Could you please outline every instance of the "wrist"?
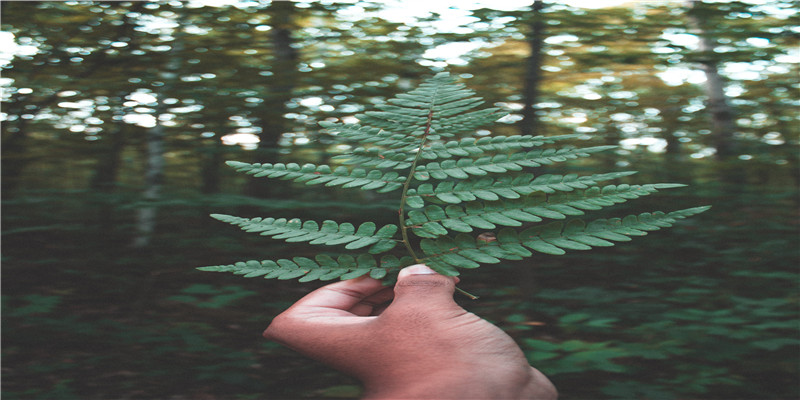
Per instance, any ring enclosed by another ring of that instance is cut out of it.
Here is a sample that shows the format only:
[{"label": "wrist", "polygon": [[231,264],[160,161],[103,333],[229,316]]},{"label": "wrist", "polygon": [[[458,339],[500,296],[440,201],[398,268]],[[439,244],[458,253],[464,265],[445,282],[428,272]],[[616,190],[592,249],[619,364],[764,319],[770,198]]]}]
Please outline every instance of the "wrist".
[{"label": "wrist", "polygon": [[557,399],[557,393],[554,386],[538,371],[529,367],[523,371],[489,371],[483,370],[471,371],[457,370],[453,368],[431,374],[422,374],[409,378],[383,379],[373,382],[365,382],[365,389],[364,400],[393,400],[402,399],[406,400],[473,399],[525,399],[548,400]]}]

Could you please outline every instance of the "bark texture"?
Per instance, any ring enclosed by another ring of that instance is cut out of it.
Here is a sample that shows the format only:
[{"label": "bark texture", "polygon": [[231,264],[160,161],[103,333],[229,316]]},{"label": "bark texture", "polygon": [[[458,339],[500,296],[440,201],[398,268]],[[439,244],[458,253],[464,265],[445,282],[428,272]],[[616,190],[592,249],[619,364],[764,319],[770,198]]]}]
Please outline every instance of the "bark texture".
[{"label": "bark texture", "polygon": [[540,129],[540,125],[536,105],[538,103],[539,91],[539,87],[542,79],[541,72],[543,53],[542,49],[544,41],[545,27],[542,15],[544,4],[543,0],[535,0],[532,7],[533,14],[528,41],[530,48],[530,55],[526,63],[525,75],[523,92],[524,98],[523,118],[520,123],[520,130],[522,135],[532,135],[541,134]]},{"label": "bark texture", "polygon": [[[260,141],[255,156],[254,162],[265,163],[274,163],[278,160],[279,144],[282,135],[290,129],[289,125],[283,116],[287,111],[287,103],[292,100],[297,78],[298,52],[295,48],[292,33],[295,27],[294,21],[296,10],[293,2],[272,2],[267,11],[270,16],[272,29],[270,37],[273,57],[270,67],[272,74],[269,85],[269,92],[264,94],[264,100],[258,124],[261,129],[259,136]],[[248,195],[259,197],[268,197],[280,191],[280,188],[286,186],[284,182],[268,182],[263,179],[250,179],[246,190]]]},{"label": "bark texture", "polygon": [[698,52],[700,56],[699,63],[707,79],[704,86],[707,98],[706,102],[711,120],[711,127],[713,144],[717,151],[716,156],[721,161],[726,161],[735,156],[734,147],[734,135],[737,127],[734,122],[735,114],[725,93],[725,84],[718,70],[718,63],[714,51],[714,43],[708,32],[700,15],[703,4],[701,0],[689,0],[690,11],[687,16],[690,29],[699,39]]}]

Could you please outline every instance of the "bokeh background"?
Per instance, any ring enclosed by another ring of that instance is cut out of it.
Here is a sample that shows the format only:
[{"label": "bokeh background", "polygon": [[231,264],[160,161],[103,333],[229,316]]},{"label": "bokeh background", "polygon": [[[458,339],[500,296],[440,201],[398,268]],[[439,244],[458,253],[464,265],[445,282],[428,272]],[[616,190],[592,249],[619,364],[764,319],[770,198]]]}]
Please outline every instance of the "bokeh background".
[{"label": "bokeh background", "polygon": [[318,284],[278,282],[197,271],[198,266],[315,254],[318,249],[247,234],[207,217],[209,213],[395,223],[396,198],[249,178],[226,167],[223,161],[324,163],[345,150],[317,127],[320,120],[355,121],[353,116],[445,69],[510,115],[475,135],[582,133],[575,145],[617,144],[619,148],[553,171],[585,173],[639,170],[624,183],[676,182],[690,184],[610,210],[612,214],[713,205],[712,210],[666,229],[615,247],[509,262],[467,271],[460,286],[482,298],[458,301],[514,336],[533,363],[554,380],[564,399],[786,399],[799,397],[798,248],[799,30],[797,2],[776,0],[720,1],[307,1],[192,1],[52,2],[3,1],[0,46],[2,101],[2,393],[3,399],[325,399],[358,397],[358,382],[259,337],[271,318]]}]

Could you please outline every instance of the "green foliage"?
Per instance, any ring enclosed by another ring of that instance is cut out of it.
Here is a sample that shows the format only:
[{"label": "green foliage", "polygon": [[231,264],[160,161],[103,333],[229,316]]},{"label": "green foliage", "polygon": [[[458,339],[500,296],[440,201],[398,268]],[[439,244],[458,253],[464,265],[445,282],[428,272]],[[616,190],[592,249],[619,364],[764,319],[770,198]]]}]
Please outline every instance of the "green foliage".
[{"label": "green foliage", "polygon": [[215,309],[222,308],[242,298],[252,296],[258,293],[246,290],[238,286],[227,286],[222,288],[218,288],[205,284],[195,284],[183,289],[180,294],[166,298],[168,300],[191,304],[201,308],[210,308]]},{"label": "green foliage", "polygon": [[[219,170],[227,159],[266,163],[312,163],[372,170],[380,163],[398,162],[400,175],[411,162],[389,159],[395,149],[377,142],[393,132],[366,127],[358,141],[364,151],[327,159],[342,150],[314,128],[316,121],[348,117],[393,94],[392,89],[444,65],[448,56],[432,49],[454,41],[498,44],[460,56],[468,64],[450,67],[453,75],[475,75],[468,84],[489,102],[521,106],[533,21],[544,21],[541,78],[534,110],[548,139],[580,130],[595,137],[596,144],[622,144],[620,151],[571,161],[583,175],[613,170],[610,162],[641,172],[624,183],[691,182],[693,189],[660,192],[635,211],[670,210],[714,203],[715,210],[627,246],[570,253],[570,257],[540,257],[471,270],[464,282],[484,300],[468,304],[471,311],[502,325],[533,358],[542,341],[560,346],[556,356],[536,365],[554,381],[565,399],[800,399],[797,294],[798,141],[796,91],[798,64],[784,55],[796,49],[797,2],[777,0],[765,3],[704,1],[698,14],[717,51],[696,52],[684,2],[629,2],[625,7],[585,9],[550,1],[538,16],[527,7],[471,10],[472,17],[456,34],[428,29],[436,14],[402,24],[385,20],[387,2],[358,2],[366,11],[355,17],[348,2],[306,2],[286,18],[271,6],[288,2],[244,2],[216,7],[188,7],[189,2],[3,2],[3,31],[13,33],[12,55],[3,66],[3,210],[3,399],[154,398],[324,398],[345,392],[349,379],[273,343],[252,346],[267,318],[288,308],[307,289],[290,281],[241,280],[235,275],[185,274],[186,265],[222,264],[249,257],[315,256],[314,248],[282,242],[221,229],[208,213],[360,222],[392,223],[398,206],[394,192],[335,190],[319,183],[298,194],[257,198],[239,194],[248,175]],[[720,144],[710,132],[703,87],[679,72],[710,55],[722,66],[737,62],[741,68],[722,68],[739,134]],[[146,125],[121,116],[146,113],[163,122],[167,154],[161,199],[141,200]],[[561,349],[561,343],[574,340],[621,349],[627,356],[607,359],[626,371],[609,373],[600,363],[581,363],[581,371],[560,373],[561,360],[584,348]],[[519,126],[498,122],[489,136],[459,138],[459,146],[434,143],[422,152],[514,143]],[[133,251],[128,246],[135,234],[133,212],[149,205],[159,209],[153,249]],[[225,133],[254,132],[278,124],[281,129],[261,131],[261,150],[279,157],[259,159],[259,151],[221,144]],[[270,33],[288,29],[302,72],[280,61]],[[161,91],[166,63],[178,59],[183,65],[155,105],[130,94]],[[248,290],[260,292],[215,309],[200,305],[218,296]],[[742,157],[722,161],[707,150],[732,143]],[[718,170],[735,171],[740,183],[715,184]],[[103,176],[114,192],[98,191],[90,179]],[[184,293],[199,283],[220,293]],[[544,185],[523,197],[559,193]],[[441,195],[456,202],[411,207],[460,205],[472,201]],[[512,149],[484,148],[486,152],[531,151],[519,146]],[[549,173],[568,174],[567,170],[544,168],[536,177]],[[153,20],[177,22],[184,28],[148,23]],[[480,194],[501,198],[511,190]],[[577,134],[556,144],[577,142]],[[462,183],[451,179],[430,185]]]},{"label": "green foliage", "polygon": [[397,241],[391,239],[397,231],[397,225],[387,225],[376,231],[376,225],[371,222],[366,222],[360,225],[357,230],[351,223],[339,224],[330,220],[324,221],[321,226],[312,220],[303,222],[298,219],[253,218],[249,219],[212,213],[212,217],[221,221],[237,225],[247,232],[259,232],[264,236],[272,236],[277,239],[283,239],[289,242],[308,242],[312,244],[319,244],[332,245],[345,244],[345,249],[359,249],[370,245],[368,252],[372,254],[378,254],[390,250],[395,247]]},{"label": "green foliage", "polygon": [[[43,313],[47,313],[54,309],[62,300],[61,296],[51,296],[35,294],[31,294],[23,297],[29,304],[13,309],[9,314],[13,316],[25,316]],[[4,296],[3,302],[6,301]]]},{"label": "green foliage", "polygon": [[264,278],[276,278],[280,280],[285,280],[301,277],[300,281],[304,282],[313,280],[352,279],[368,274],[372,277],[378,279],[385,277],[388,270],[396,270],[408,264],[412,261],[410,257],[399,259],[392,255],[386,255],[382,257],[379,264],[374,258],[367,254],[362,254],[357,258],[344,254],[335,259],[326,255],[317,255],[314,260],[303,257],[296,257],[291,260],[286,259],[257,261],[240,262],[230,265],[200,267],[199,270],[221,272],[231,272],[248,277],[264,276]]},{"label": "green foliage", "polygon": [[[408,93],[398,95],[371,111],[357,115],[360,124],[321,123],[329,133],[345,143],[359,144],[351,153],[335,157],[348,165],[362,166],[351,169],[344,166],[227,162],[230,167],[257,178],[275,178],[313,185],[338,186],[385,193],[399,190],[399,225],[389,224],[377,229],[377,224],[367,221],[356,227],[350,223],[303,221],[297,218],[246,218],[212,213],[213,218],[238,226],[245,231],[291,242],[307,242],[313,245],[343,245],[348,250],[367,249],[367,253],[334,257],[319,254],[315,260],[304,257],[290,259],[239,262],[235,264],[201,267],[205,271],[231,272],[248,277],[310,280],[349,279],[365,275],[380,278],[412,262],[423,262],[441,274],[456,276],[459,268],[475,268],[483,264],[530,257],[536,252],[561,256],[568,250],[587,250],[593,247],[604,247],[672,225],[676,221],[704,211],[710,207],[698,207],[667,213],[657,212],[584,222],[579,219],[549,222],[543,220],[560,220],[682,185],[677,184],[619,185],[594,186],[597,182],[631,175],[630,171],[587,176],[542,174],[536,175],[524,170],[589,156],[616,146],[537,148],[564,139],[574,139],[577,135],[491,137],[450,139],[465,134],[504,116],[498,108],[475,109],[484,102],[446,73],[439,73]],[[410,255],[402,258],[389,254],[377,261],[374,256],[393,250],[401,242]],[[408,231],[422,239],[412,243]],[[477,229],[497,231],[470,235]]]}]

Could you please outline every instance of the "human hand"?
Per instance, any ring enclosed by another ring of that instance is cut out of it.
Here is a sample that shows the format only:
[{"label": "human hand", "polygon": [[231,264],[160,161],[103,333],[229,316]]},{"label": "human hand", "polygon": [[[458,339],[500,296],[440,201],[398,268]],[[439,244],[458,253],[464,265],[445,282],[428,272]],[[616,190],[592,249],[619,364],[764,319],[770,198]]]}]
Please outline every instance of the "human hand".
[{"label": "human hand", "polygon": [[[333,283],[310,293],[275,318],[265,331],[264,336],[360,379],[365,387],[365,399],[539,399],[548,400],[557,398],[556,389],[543,374],[528,364],[522,351],[510,337],[497,327],[458,306],[452,299],[457,279],[437,274],[426,266],[419,264],[402,269],[394,289],[382,286],[380,281],[367,277]],[[391,300],[387,308],[383,305]]]}]

